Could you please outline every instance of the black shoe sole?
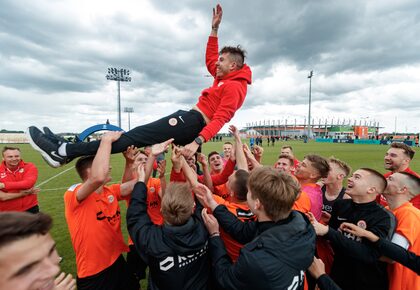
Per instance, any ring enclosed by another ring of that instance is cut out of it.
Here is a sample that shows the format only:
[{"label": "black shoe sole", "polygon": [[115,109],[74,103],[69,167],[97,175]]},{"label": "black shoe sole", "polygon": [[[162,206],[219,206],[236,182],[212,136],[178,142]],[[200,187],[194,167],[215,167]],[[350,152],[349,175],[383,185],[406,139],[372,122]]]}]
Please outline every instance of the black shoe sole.
[{"label": "black shoe sole", "polygon": [[29,143],[34,149],[40,153],[43,158],[47,163],[49,165],[54,168],[57,168],[63,165],[59,162],[52,159],[49,154],[48,154],[37,145],[32,138],[31,134],[30,133],[30,129],[28,128],[25,133],[28,139]]}]

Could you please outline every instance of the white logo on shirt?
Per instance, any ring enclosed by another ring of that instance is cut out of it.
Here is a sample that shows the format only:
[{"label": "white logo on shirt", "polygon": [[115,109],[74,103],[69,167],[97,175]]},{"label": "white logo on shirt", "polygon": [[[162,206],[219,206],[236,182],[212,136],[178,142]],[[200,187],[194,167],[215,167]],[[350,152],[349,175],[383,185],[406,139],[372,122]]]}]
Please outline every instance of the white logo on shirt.
[{"label": "white logo on shirt", "polygon": [[114,196],[113,195],[109,195],[108,198],[109,203],[113,203],[114,201]]}]

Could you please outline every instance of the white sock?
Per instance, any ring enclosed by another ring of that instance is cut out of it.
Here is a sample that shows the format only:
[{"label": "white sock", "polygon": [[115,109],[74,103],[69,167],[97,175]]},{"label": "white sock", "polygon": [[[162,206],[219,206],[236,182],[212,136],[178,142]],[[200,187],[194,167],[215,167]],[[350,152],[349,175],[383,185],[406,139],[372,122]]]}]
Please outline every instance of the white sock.
[{"label": "white sock", "polygon": [[58,149],[58,154],[62,156],[67,156],[66,149],[66,147],[67,143],[64,143],[60,145]]}]

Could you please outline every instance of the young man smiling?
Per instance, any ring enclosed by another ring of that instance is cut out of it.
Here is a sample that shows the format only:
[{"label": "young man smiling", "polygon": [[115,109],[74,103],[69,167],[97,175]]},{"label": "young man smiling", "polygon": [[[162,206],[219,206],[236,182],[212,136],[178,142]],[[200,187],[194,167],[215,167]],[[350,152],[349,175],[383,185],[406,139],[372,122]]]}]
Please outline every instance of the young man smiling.
[{"label": "young man smiling", "polygon": [[378,193],[382,193],[386,187],[386,180],[380,173],[372,169],[366,168],[362,168],[355,171],[348,181],[346,192],[351,198],[339,200],[335,203],[328,226],[321,224],[312,216],[311,220],[318,236],[325,236],[331,243],[335,253],[334,261],[332,267],[331,276],[336,283],[344,290],[388,290],[388,284],[386,264],[378,261],[380,254],[372,249],[368,241],[347,233],[343,233],[338,230],[343,222],[353,223],[374,233],[384,239],[391,239],[395,228],[395,216],[374,201]]}]

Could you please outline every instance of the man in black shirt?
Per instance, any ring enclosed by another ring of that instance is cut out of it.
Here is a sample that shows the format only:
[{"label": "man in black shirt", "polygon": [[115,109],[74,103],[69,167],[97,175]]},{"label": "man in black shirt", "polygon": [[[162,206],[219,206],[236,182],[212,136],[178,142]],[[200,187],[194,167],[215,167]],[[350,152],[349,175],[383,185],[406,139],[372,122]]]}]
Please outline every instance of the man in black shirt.
[{"label": "man in black shirt", "polygon": [[[250,208],[257,217],[258,222],[242,222],[227,210],[225,206],[216,204],[208,189],[202,190],[203,186],[194,188],[196,195],[202,203],[213,211],[214,217],[203,210],[203,219],[210,234],[209,246],[215,278],[219,285],[224,289],[290,289],[303,290],[303,274],[312,262],[315,249],[315,234],[309,222],[303,214],[291,209],[300,190],[298,185],[291,176],[267,167],[263,167],[253,170],[249,178],[247,201]],[[239,242],[246,244],[241,250],[238,259],[233,265],[219,236],[219,229],[218,220],[224,230]]]},{"label": "man in black shirt", "polygon": [[381,254],[372,248],[369,241],[365,239],[357,237],[350,233],[343,233],[338,230],[342,222],[347,222],[355,224],[374,233],[380,237],[386,239],[391,238],[395,228],[395,217],[381,206],[376,203],[375,199],[378,194],[382,193],[386,186],[386,180],[380,173],[374,170],[366,168],[362,168],[355,171],[352,176],[348,181],[346,192],[353,199],[345,199],[337,201],[334,206],[328,226],[322,225],[312,218],[312,222],[315,228],[317,235],[324,236],[330,240],[335,252],[334,262],[332,267],[331,276],[336,283],[344,290],[356,289],[361,290],[388,290],[388,283],[386,267],[386,263],[377,261]]}]

